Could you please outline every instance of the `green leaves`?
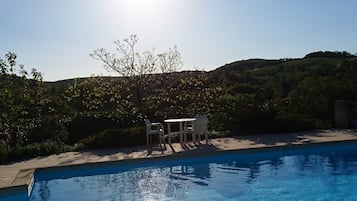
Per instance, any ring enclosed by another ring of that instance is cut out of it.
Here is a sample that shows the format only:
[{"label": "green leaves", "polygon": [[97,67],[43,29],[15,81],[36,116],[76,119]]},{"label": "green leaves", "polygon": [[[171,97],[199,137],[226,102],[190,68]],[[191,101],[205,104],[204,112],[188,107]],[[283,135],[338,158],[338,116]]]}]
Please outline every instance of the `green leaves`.
[{"label": "green leaves", "polygon": [[31,72],[32,78],[27,78],[28,74],[23,65],[20,66],[19,76],[15,74],[16,54],[10,52],[5,55],[6,60],[1,59],[0,66],[1,66],[0,83],[0,109],[1,113],[0,120],[0,132],[7,132],[11,137],[11,146],[26,144],[28,132],[36,126],[39,125],[42,120],[48,116],[56,112],[52,106],[51,108],[51,101],[47,96],[48,94],[47,90],[42,81],[42,74],[34,68]]},{"label": "green leaves", "polygon": [[105,79],[101,77],[94,77],[94,76],[81,82],[75,82],[75,85],[69,86],[65,93],[65,97],[69,104],[74,108],[82,115],[92,115],[98,117],[104,116],[110,118],[117,118],[117,117],[134,111],[132,103],[130,99],[132,97],[130,92],[124,84],[127,82],[116,81],[109,79]]}]

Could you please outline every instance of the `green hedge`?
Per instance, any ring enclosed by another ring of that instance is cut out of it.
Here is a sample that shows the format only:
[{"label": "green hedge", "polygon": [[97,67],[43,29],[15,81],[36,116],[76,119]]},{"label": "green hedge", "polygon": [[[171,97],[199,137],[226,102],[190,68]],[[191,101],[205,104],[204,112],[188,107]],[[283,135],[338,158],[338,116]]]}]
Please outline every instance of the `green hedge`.
[{"label": "green hedge", "polygon": [[68,138],[68,133],[65,127],[61,121],[57,116],[53,116],[51,117],[45,118],[41,123],[34,128],[27,134],[27,138],[28,144],[40,143],[45,142],[50,142],[48,141],[55,142],[60,144],[66,142]]},{"label": "green hedge", "polygon": [[[115,148],[131,146],[147,144],[146,143],[145,127],[132,127],[134,128],[118,129],[112,129],[104,130],[103,132],[97,133],[87,138],[81,140],[80,143],[84,146],[81,148]],[[24,146],[16,146],[8,149],[0,143],[0,163],[8,161],[13,161],[40,156],[44,156],[54,154],[70,151],[74,149],[72,146],[66,145],[62,143],[52,142],[47,141],[45,142],[29,144]]]},{"label": "green hedge", "polygon": [[0,164],[6,160],[7,151],[6,147],[2,144],[0,144]]},{"label": "green hedge", "polygon": [[53,154],[56,154],[64,152],[71,151],[72,147],[69,146],[61,143],[47,142],[41,142],[43,143],[28,144],[30,145],[12,147],[12,148],[8,150],[0,144],[0,163],[2,163],[8,161],[12,161],[35,157],[40,156],[45,156]]},{"label": "green hedge", "polygon": [[80,144],[81,143],[87,148],[116,148],[132,146],[138,145],[142,145],[146,143],[145,127],[131,127],[133,128],[117,129],[116,128],[104,130],[103,132],[97,133],[87,138],[80,140]]},{"label": "green hedge", "polygon": [[[312,130],[324,127],[321,123],[319,123],[320,120],[311,116],[306,115],[294,114],[290,114],[288,115],[278,115],[275,119],[273,124],[275,128],[272,128],[272,131],[277,132],[290,132],[297,131]],[[325,126],[326,128],[330,125],[326,124]]]},{"label": "green hedge", "polygon": [[66,126],[67,131],[69,132],[68,139],[67,143],[72,144],[76,144],[79,140],[83,139],[88,138],[95,133],[100,132],[108,128],[118,127],[118,123],[113,120],[109,118],[104,117],[82,116],[78,116],[68,123]]}]

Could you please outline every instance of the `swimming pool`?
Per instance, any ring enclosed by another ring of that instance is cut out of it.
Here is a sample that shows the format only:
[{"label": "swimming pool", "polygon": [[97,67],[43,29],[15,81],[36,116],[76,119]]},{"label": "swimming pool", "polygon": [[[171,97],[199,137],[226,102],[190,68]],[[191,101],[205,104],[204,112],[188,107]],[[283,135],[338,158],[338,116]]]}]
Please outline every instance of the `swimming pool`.
[{"label": "swimming pool", "polygon": [[288,149],[266,149],[262,151],[235,152],[221,153],[209,156],[159,160],[120,164],[113,163],[94,166],[46,170],[37,171],[35,175],[35,183],[29,201],[57,201],[66,200],[86,201],[153,200],[212,200],[217,201],[238,200],[251,201],[262,200],[266,201],[289,200],[319,201],[336,200],[357,200],[357,193],[354,189],[357,185],[357,144],[353,143]]}]

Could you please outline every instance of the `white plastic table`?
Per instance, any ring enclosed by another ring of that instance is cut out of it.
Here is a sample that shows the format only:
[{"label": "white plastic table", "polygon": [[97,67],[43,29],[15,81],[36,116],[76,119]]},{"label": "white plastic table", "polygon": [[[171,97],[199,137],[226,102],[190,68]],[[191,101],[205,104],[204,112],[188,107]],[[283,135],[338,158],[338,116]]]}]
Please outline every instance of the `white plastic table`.
[{"label": "white plastic table", "polygon": [[[183,134],[185,133],[184,124],[189,123],[187,122],[192,122],[196,121],[196,118],[180,118],[178,119],[168,119],[164,120],[165,124],[166,122],[168,126],[168,143],[171,144],[171,136],[175,134],[179,134],[180,136],[180,143],[184,142],[183,141]],[[177,132],[172,132],[171,130],[171,126],[174,124],[179,124],[179,131]]]}]

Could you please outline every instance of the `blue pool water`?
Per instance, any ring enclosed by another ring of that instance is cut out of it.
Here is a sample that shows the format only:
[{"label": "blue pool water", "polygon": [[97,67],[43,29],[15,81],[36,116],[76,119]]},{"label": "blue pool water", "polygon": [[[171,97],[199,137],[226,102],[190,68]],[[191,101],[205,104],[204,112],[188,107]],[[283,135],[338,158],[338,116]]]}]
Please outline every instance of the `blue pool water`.
[{"label": "blue pool water", "polygon": [[232,200],[247,201],[260,201],[295,200],[314,201],[357,200],[357,144],[340,144],[338,145],[325,145],[321,147],[297,148],[286,150],[267,150],[256,152],[235,152],[203,157],[194,157],[174,160],[170,159],[140,162],[133,164],[111,164],[89,167],[81,167],[68,169],[44,170],[36,172],[35,179],[35,184],[30,197],[30,201],[116,201],[123,200],[127,201],[146,200],[164,201],[169,200],[196,200],[228,201]]}]

